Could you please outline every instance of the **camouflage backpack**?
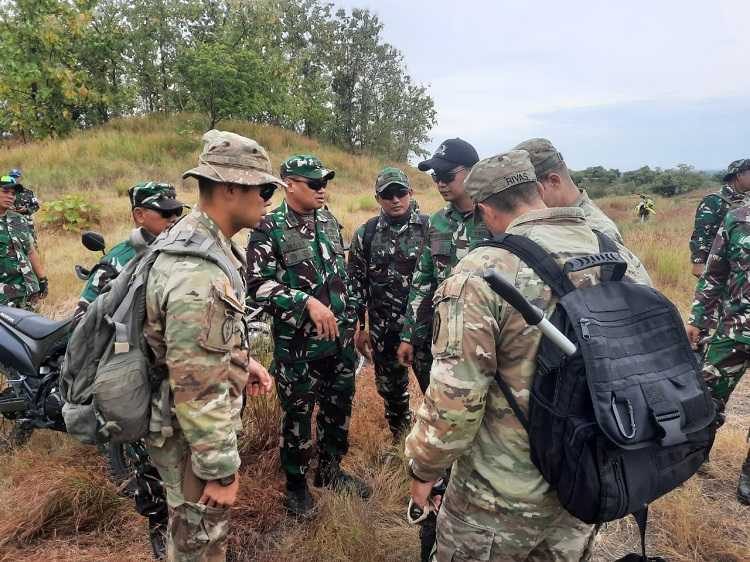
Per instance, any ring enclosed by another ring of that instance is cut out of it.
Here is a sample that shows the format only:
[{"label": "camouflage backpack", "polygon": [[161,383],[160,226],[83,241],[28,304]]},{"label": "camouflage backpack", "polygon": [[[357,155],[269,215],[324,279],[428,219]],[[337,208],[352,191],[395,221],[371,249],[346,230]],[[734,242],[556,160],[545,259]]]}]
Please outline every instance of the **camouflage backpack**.
[{"label": "camouflage backpack", "polygon": [[151,351],[143,337],[146,291],[149,272],[159,254],[164,253],[199,257],[215,263],[227,275],[235,292],[244,299],[244,286],[240,274],[213,239],[197,231],[179,231],[173,228],[131,260],[120,274],[108,284],[105,290],[88,308],[71,335],[60,376],[60,390],[65,402],[63,413],[67,432],[83,443],[92,444],[104,442],[120,443],[138,440],[149,432],[152,393],[159,392],[162,396],[164,427],[150,428],[168,436],[172,435],[168,377],[151,366]]}]

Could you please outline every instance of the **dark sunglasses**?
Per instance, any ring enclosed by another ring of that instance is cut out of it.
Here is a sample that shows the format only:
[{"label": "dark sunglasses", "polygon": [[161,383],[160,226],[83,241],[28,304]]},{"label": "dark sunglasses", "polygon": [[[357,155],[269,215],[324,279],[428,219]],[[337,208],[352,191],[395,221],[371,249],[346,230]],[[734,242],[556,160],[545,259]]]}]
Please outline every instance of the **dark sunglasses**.
[{"label": "dark sunglasses", "polygon": [[173,217],[180,217],[183,213],[183,209],[181,206],[180,208],[167,210],[155,209],[151,209],[160,214],[161,217],[165,219],[169,219]]},{"label": "dark sunglasses", "polygon": [[265,201],[269,201],[273,196],[278,185],[269,183],[270,184],[265,184],[260,186],[260,194],[261,198]]},{"label": "dark sunglasses", "polygon": [[431,175],[433,180],[436,184],[439,183],[449,184],[454,180],[458,172],[462,171],[465,168],[460,168],[455,170],[447,172],[441,172],[433,171]]},{"label": "dark sunglasses", "polygon": [[403,198],[409,194],[409,189],[404,187],[400,187],[394,188],[388,187],[378,195],[381,199],[390,200],[397,198]]},{"label": "dark sunglasses", "polygon": [[307,179],[305,180],[299,180],[306,184],[309,188],[315,191],[318,191],[327,187],[328,179]]}]

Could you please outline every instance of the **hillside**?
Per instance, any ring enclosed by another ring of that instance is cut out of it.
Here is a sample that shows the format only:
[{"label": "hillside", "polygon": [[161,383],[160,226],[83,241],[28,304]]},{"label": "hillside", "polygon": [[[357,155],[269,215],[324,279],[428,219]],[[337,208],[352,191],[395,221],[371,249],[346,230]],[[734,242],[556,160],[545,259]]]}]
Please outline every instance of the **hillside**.
[{"label": "hillside", "polygon": [[[384,422],[382,404],[374,388],[371,368],[359,376],[351,433],[352,449],[344,464],[374,485],[374,497],[365,503],[316,489],[319,511],[311,521],[301,525],[285,517],[282,507],[283,481],[279,471],[276,446],[279,412],[274,398],[251,401],[245,416],[247,434],[243,441],[242,498],[234,512],[232,539],[236,560],[276,562],[303,558],[310,561],[401,561],[417,559],[417,531],[406,524],[404,514],[408,487],[400,464],[393,456],[403,447],[390,444],[390,434]],[[120,498],[106,476],[104,462],[94,448],[82,446],[63,435],[38,430],[27,448],[0,457],[0,561],[140,561],[149,559],[145,520],[135,513],[129,500]],[[136,181],[155,179],[177,184],[180,199],[195,202],[195,183],[181,184],[180,173],[195,164],[205,121],[192,115],[123,120],[61,140],[42,142],[0,150],[0,170],[22,167],[26,182],[44,202],[66,193],[79,193],[102,207],[100,229],[110,246],[124,238],[131,227],[126,189]],[[653,550],[673,561],[750,561],[750,512],[734,501],[736,478],[745,450],[745,434],[750,418],[747,381],[736,393],[728,423],[720,433],[709,470],[654,505],[651,528]],[[700,192],[672,199],[658,199],[656,220],[644,226],[634,222],[635,197],[617,197],[598,200],[604,210],[619,223],[629,247],[641,257],[657,285],[686,313],[695,283],[689,273],[687,245],[692,214]],[[371,186],[379,169],[388,162],[351,155],[281,129],[237,123],[222,123],[220,127],[253,137],[268,149],[275,167],[292,152],[312,152],[338,173],[330,190],[330,207],[343,223],[346,238],[377,209]],[[98,258],[83,248],[76,234],[40,228],[39,245],[50,277],[50,296],[42,310],[49,316],[62,317],[71,312],[83,284],[73,275],[74,263],[90,265]],[[604,529],[595,560],[603,562],[636,549],[633,525],[623,521]],[[427,176],[412,168],[409,173],[422,209],[432,212],[443,204]],[[414,407],[419,401],[419,391],[413,383]],[[0,432],[8,427],[0,421]]]}]

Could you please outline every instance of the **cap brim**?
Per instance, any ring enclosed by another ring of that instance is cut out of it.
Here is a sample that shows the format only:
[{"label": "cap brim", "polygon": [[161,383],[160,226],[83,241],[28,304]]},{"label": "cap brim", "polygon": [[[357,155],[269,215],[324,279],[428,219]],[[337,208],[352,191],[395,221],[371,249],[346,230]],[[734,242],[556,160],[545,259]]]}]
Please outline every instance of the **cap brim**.
[{"label": "cap brim", "polygon": [[407,189],[410,189],[410,186],[404,184],[404,183],[397,181],[391,181],[381,186],[376,188],[376,193],[379,194],[381,193],[390,186],[393,185],[398,185]]},{"label": "cap brim", "polygon": [[418,164],[418,169],[422,171],[434,170],[439,173],[444,172],[448,172],[461,165],[441,158],[433,157],[433,158],[423,161]]},{"label": "cap brim", "polygon": [[158,210],[162,210],[169,211],[184,208],[189,206],[185,204],[178,200],[170,198],[164,198],[153,204],[141,205],[140,206],[151,209]]},{"label": "cap brim", "polygon": [[260,170],[252,169],[245,169],[200,165],[183,173],[182,178],[193,177],[198,178],[202,177],[217,182],[221,182],[237,184],[241,185],[254,186],[269,184],[274,184],[280,187],[286,187],[286,185],[281,179]]},{"label": "cap brim", "polygon": [[290,173],[289,175],[296,175],[310,179],[321,179],[330,180],[335,177],[335,171],[323,168],[315,169],[303,174],[299,172]]}]

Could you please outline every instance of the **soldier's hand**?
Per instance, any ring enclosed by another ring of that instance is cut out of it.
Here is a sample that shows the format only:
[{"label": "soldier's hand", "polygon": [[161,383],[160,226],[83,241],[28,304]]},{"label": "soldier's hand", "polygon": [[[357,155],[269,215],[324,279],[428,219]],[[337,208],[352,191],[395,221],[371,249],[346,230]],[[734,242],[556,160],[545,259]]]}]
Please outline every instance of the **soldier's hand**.
[{"label": "soldier's hand", "polygon": [[692,348],[696,350],[700,341],[702,332],[700,328],[690,325],[686,325],[686,332]]},{"label": "soldier's hand", "polygon": [[335,316],[329,308],[317,299],[313,297],[309,297],[306,305],[310,318],[314,324],[319,338],[333,341],[338,337],[339,333],[338,327]]},{"label": "soldier's hand", "polygon": [[38,295],[40,299],[45,299],[48,295],[48,277],[43,277],[38,279],[40,289]]},{"label": "soldier's hand", "polygon": [[410,495],[414,503],[424,510],[430,501],[430,495],[432,491],[435,481],[429,482],[421,482],[413,478],[410,485]]},{"label": "soldier's hand", "polygon": [[692,265],[692,273],[695,277],[699,278],[701,277],[703,273],[705,268],[705,264],[695,263],[693,264]]},{"label": "soldier's hand", "polygon": [[246,391],[249,396],[259,396],[267,393],[271,390],[272,384],[272,379],[266,368],[257,361],[252,358],[249,358],[248,365],[248,380],[246,386]]},{"label": "soldier's hand", "polygon": [[372,362],[372,344],[370,335],[368,331],[364,329],[358,329],[355,335],[354,340],[355,346],[358,352]]},{"label": "soldier's hand", "polygon": [[399,362],[402,366],[407,367],[411,366],[413,362],[414,350],[413,346],[410,343],[402,341],[399,346],[397,352],[397,357]]},{"label": "soldier's hand", "polygon": [[237,472],[233,483],[227,486],[222,486],[217,480],[211,480],[206,482],[202,495],[198,503],[206,505],[207,507],[220,508],[229,508],[234,504],[237,498],[239,487],[239,475]]}]

